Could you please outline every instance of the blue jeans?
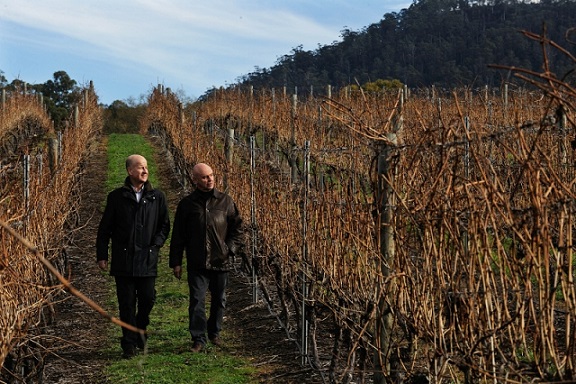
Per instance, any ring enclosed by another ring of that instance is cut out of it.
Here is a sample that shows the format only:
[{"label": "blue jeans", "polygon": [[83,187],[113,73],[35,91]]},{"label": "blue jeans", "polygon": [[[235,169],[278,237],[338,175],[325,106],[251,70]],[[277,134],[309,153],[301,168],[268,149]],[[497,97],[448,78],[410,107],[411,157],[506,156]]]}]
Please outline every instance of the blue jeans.
[{"label": "blue jeans", "polygon": [[[206,333],[210,339],[219,336],[222,326],[224,312],[226,305],[226,295],[225,291],[228,283],[228,272],[205,270],[196,270],[192,271],[188,271],[188,283],[190,292],[189,315],[189,329],[192,339],[206,345]],[[211,298],[210,302],[209,317],[206,319],[205,297],[209,289]]]},{"label": "blue jeans", "polygon": [[[124,322],[146,331],[146,329],[150,321],[149,317],[155,302],[156,297],[155,282],[156,277],[129,277],[117,276],[115,277],[120,319]],[[134,347],[139,344],[140,334],[126,329],[122,328],[121,346],[123,350]]]}]

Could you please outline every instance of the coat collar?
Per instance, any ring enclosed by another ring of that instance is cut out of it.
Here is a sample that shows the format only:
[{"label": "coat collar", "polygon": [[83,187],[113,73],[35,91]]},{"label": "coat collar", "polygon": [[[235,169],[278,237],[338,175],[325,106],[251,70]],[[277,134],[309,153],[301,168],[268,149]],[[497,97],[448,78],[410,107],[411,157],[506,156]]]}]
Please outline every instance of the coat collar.
[{"label": "coat collar", "polygon": [[[143,192],[149,192],[153,190],[154,189],[152,185],[149,181],[146,181],[143,186],[144,190]],[[131,191],[133,190],[129,177],[126,177],[124,183],[124,188],[126,188],[130,190]]]}]

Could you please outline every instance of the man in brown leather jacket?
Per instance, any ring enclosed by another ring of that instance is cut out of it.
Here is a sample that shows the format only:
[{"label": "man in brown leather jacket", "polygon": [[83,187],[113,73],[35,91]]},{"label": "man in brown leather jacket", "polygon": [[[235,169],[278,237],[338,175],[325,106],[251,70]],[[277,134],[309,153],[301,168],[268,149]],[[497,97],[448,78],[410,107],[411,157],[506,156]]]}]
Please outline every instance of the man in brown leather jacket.
[{"label": "man in brown leather jacket", "polygon": [[[230,256],[236,255],[242,245],[242,218],[232,198],[227,194],[215,189],[215,180],[212,168],[206,164],[200,163],[193,167],[192,180],[196,187],[193,192],[181,200],[176,210],[170,248],[170,265],[176,278],[181,279],[183,252],[186,252],[187,271],[190,294],[189,315],[189,330],[193,341],[192,352],[198,352],[202,350],[208,338],[214,345],[222,346],[220,335],[226,302],[226,288],[228,280],[228,272],[231,265]],[[205,297],[208,289],[211,294],[210,315],[206,320]]]}]

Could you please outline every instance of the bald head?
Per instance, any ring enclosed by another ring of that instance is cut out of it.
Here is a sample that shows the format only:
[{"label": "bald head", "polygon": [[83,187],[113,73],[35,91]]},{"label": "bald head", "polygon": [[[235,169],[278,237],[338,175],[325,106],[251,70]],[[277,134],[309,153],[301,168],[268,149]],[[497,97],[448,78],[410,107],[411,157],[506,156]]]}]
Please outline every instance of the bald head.
[{"label": "bald head", "polygon": [[213,171],[211,167],[204,163],[197,163],[193,168],[192,173],[192,180],[196,185],[199,190],[206,192],[211,191],[214,187],[215,184]]},{"label": "bald head", "polygon": [[136,188],[140,189],[144,183],[148,180],[148,175],[147,160],[141,155],[134,154],[129,156],[126,160],[126,167],[131,184]]},{"label": "bald head", "polygon": [[145,163],[146,163],[146,159],[142,156],[137,154],[133,154],[133,155],[128,156],[126,160],[126,169],[132,168],[131,167],[135,164],[144,162]]}]

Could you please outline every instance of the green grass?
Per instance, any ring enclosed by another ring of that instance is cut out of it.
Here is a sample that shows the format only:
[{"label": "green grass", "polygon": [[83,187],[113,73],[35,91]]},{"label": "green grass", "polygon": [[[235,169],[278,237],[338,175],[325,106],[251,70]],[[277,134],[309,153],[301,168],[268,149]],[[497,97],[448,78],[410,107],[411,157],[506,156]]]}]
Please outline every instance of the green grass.
[{"label": "green grass", "polygon": [[[122,329],[112,324],[110,326],[108,348],[104,353],[110,360],[105,372],[110,383],[152,383],[156,384],[167,383],[240,384],[257,382],[253,379],[255,370],[248,362],[230,353],[235,350],[233,337],[224,330],[222,335],[227,343],[227,348],[222,349],[207,345],[203,353],[194,354],[190,352],[191,340],[188,331],[188,288],[185,275],[180,281],[174,278],[168,266],[168,254],[169,242],[161,249],[158,276],[156,285],[157,300],[151,315],[151,322],[148,329],[149,336],[147,349],[137,357],[129,360],[122,359],[119,341]],[[157,181],[156,166],[154,162],[153,149],[144,137],[134,134],[111,134],[108,140],[108,172],[107,189],[111,190],[122,184],[126,176],[125,163],[126,157],[134,153],[143,155],[147,160],[152,184],[161,188]],[[114,282],[110,276],[110,307],[114,308],[112,315],[117,316],[117,309]]]}]

